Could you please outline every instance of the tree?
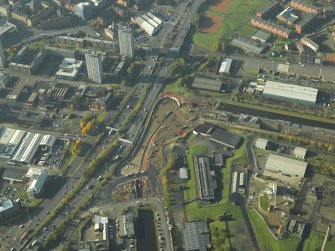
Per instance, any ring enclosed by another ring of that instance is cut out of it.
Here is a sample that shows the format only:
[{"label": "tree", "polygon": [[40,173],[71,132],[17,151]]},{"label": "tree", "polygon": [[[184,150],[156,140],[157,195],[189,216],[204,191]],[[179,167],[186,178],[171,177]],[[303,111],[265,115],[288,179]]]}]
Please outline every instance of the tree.
[{"label": "tree", "polygon": [[71,148],[71,151],[72,155],[79,155],[81,151],[82,147],[82,141],[78,139],[73,143],[73,144]]},{"label": "tree", "polygon": [[196,14],[193,19],[192,24],[195,26],[197,31],[198,31],[199,27],[200,19],[200,14]]},{"label": "tree", "polygon": [[219,52],[223,51],[222,50],[222,44],[221,40],[216,41],[213,45],[213,47],[214,51]]}]

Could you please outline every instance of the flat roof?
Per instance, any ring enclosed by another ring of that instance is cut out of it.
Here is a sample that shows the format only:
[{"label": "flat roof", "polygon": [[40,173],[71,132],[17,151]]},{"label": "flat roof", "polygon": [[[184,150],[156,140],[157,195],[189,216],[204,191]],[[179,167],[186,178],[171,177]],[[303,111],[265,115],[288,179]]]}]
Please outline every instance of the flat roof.
[{"label": "flat roof", "polygon": [[307,149],[300,147],[295,147],[294,150],[294,155],[301,156],[303,158],[304,158],[307,152]]},{"label": "flat roof", "polygon": [[13,204],[11,200],[6,200],[1,202],[0,203],[0,213],[1,213],[13,207]]},{"label": "flat roof", "polygon": [[301,177],[304,177],[307,166],[307,163],[302,161],[273,154],[270,154],[267,160],[265,168],[267,170],[274,171],[278,172],[279,171],[285,174],[297,175]]},{"label": "flat roof", "polygon": [[35,194],[39,194],[41,191],[49,175],[48,176],[48,171],[42,171],[42,172],[38,177],[38,178],[33,180],[31,184],[27,190],[27,191],[37,193]]},{"label": "flat roof", "polygon": [[204,221],[201,221],[197,222],[187,222],[184,224],[184,228],[183,232],[185,244],[185,250],[187,251],[191,251],[195,250],[200,251],[207,251],[207,245],[210,244],[210,240],[209,229],[206,222]]},{"label": "flat roof", "polygon": [[23,181],[23,180],[25,176],[26,171],[24,170],[12,167],[13,168],[6,168],[3,174],[3,178],[6,179],[14,180],[19,181]]},{"label": "flat roof", "polygon": [[231,43],[233,45],[240,47],[240,48],[248,50],[259,54],[263,52],[265,50],[266,46],[263,44],[257,44],[257,42],[251,39],[245,37],[239,36],[238,38],[234,38]]},{"label": "flat roof", "polygon": [[268,3],[262,8],[258,11],[257,12],[257,13],[264,14],[268,12],[270,10],[276,7],[277,6],[279,6],[279,2],[275,0],[272,1]]},{"label": "flat roof", "polygon": [[268,140],[263,138],[257,138],[255,142],[255,146],[262,149],[265,149],[268,143]]},{"label": "flat roof", "polygon": [[6,127],[2,127],[1,129],[0,127],[0,144],[7,145],[11,139],[14,134],[16,130],[17,129],[14,129]]},{"label": "flat roof", "polygon": [[263,94],[289,98],[291,99],[304,101],[314,103],[316,102],[318,91],[318,89],[310,87],[301,86],[290,84],[272,81],[266,81],[266,84],[264,88]]},{"label": "flat roof", "polygon": [[271,36],[271,33],[265,32],[261,30],[258,30],[254,35],[253,33],[252,38],[257,40],[264,41],[265,41],[265,42],[269,40]]},{"label": "flat roof", "polygon": [[179,178],[182,179],[186,179],[187,181],[188,177],[188,171],[186,167],[183,167],[179,169]]},{"label": "flat roof", "polygon": [[232,61],[232,59],[228,58],[224,58],[221,64],[219,72],[222,73],[229,73],[231,67]]},{"label": "flat roof", "polygon": [[196,77],[194,80],[192,87],[195,88],[203,89],[213,91],[220,91],[222,86],[222,81],[220,80],[216,80],[204,78]]}]

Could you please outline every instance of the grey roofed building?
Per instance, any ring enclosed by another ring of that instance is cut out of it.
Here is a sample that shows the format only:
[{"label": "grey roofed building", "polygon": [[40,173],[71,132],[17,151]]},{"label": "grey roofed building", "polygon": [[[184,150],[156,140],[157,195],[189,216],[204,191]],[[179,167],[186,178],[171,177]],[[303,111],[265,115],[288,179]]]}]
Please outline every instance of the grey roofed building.
[{"label": "grey roofed building", "polygon": [[216,127],[213,131],[210,137],[210,141],[211,140],[229,147],[235,149],[239,144],[242,138],[234,134],[230,133],[226,130],[220,127]]},{"label": "grey roofed building", "polygon": [[307,149],[299,147],[295,147],[293,152],[295,157],[304,159],[306,155],[307,151]]},{"label": "grey roofed building", "polygon": [[198,193],[201,200],[208,200],[206,201],[214,200],[215,196],[214,192],[217,187],[215,176],[213,172],[211,172],[210,167],[209,158],[207,157],[194,157],[194,160],[197,172],[196,171],[196,176],[197,182],[199,185]]},{"label": "grey roofed building", "polygon": [[271,33],[263,32],[265,31],[258,30],[253,36],[252,34],[252,39],[259,40],[261,42],[266,43],[271,37]]},{"label": "grey roofed building", "polygon": [[197,126],[193,129],[194,134],[200,134],[204,136],[208,136],[210,135],[212,130],[214,129],[215,125],[212,124],[207,122],[205,122]]},{"label": "grey roofed building", "polygon": [[307,165],[307,163],[305,162],[289,158],[273,154],[270,154],[268,158],[266,163],[265,170],[276,172],[280,172],[283,174],[294,175],[300,177],[304,177],[306,171]]},{"label": "grey roofed building", "polygon": [[204,221],[200,221],[198,222],[191,222],[185,223],[183,232],[185,244],[185,251],[207,251],[207,247],[210,243],[210,238],[209,229],[206,222]]},{"label": "grey roofed building", "polygon": [[272,81],[266,81],[266,84],[264,88],[263,94],[264,96],[273,98],[281,100],[296,102],[307,104],[315,104],[317,99],[318,89],[314,88],[296,85],[278,82]]},{"label": "grey roofed building", "polygon": [[195,88],[207,90],[214,91],[220,91],[222,87],[222,81],[220,80],[216,80],[205,78],[196,77],[194,80],[192,87]]},{"label": "grey roofed building", "polygon": [[260,43],[254,40],[240,35],[232,40],[231,44],[235,46],[239,47],[243,49],[248,50],[257,54],[261,54],[266,48],[266,45]]},{"label": "grey roofed building", "polygon": [[268,145],[268,140],[266,139],[261,138],[257,138],[255,142],[255,147],[259,149],[266,149],[267,143]]},{"label": "grey roofed building", "polygon": [[23,182],[24,178],[25,180],[25,175],[26,171],[24,170],[12,167],[13,168],[6,168],[3,175],[3,179],[6,180],[10,181],[11,185],[14,182]]},{"label": "grey roofed building", "polygon": [[133,215],[129,213],[122,215],[120,222],[120,236],[126,237],[130,237],[134,236],[135,232],[134,228],[134,224]]}]

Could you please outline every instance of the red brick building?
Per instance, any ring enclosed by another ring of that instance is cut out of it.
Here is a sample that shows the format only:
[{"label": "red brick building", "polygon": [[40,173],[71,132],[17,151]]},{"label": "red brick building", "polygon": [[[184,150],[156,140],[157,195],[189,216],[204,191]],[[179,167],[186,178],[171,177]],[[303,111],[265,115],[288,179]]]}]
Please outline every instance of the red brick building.
[{"label": "red brick building", "polygon": [[255,27],[259,28],[263,30],[271,32],[273,34],[283,38],[290,38],[292,34],[292,32],[291,30],[284,27],[275,23],[257,17],[251,19],[251,25]]}]

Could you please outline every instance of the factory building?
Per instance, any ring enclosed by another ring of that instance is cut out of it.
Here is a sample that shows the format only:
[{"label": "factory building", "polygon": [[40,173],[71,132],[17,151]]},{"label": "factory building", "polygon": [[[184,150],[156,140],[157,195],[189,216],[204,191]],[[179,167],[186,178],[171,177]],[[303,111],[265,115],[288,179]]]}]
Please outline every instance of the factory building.
[{"label": "factory building", "polygon": [[132,21],[135,23],[143,30],[151,36],[155,34],[159,29],[160,28],[163,21],[152,13],[148,12],[149,13],[144,14],[141,16],[136,18],[132,18]]},{"label": "factory building", "polygon": [[269,21],[263,19],[258,17],[254,17],[256,18],[252,18],[251,21],[252,26],[259,28],[263,30],[271,32],[273,34],[283,38],[290,38],[292,34],[292,31],[289,29],[285,28],[285,27]]},{"label": "factory building", "polygon": [[302,161],[289,158],[273,154],[270,154],[268,158],[266,163],[265,170],[266,170],[277,173],[281,173],[284,175],[288,175],[297,176],[303,178],[305,174],[307,166],[307,163]]},{"label": "factory building", "polygon": [[280,5],[278,1],[274,0],[270,2],[261,9],[258,12],[257,10],[256,16],[262,18],[267,17],[274,11],[279,8]]},{"label": "factory building", "polygon": [[303,103],[303,104],[314,105],[316,102],[318,93],[318,89],[309,87],[295,85],[272,81],[266,81],[266,82],[262,96],[266,97],[285,101]]},{"label": "factory building", "polygon": [[217,184],[215,179],[215,175],[214,171],[210,170],[210,166],[209,159],[208,157],[194,157],[194,161],[196,168],[196,177],[198,185],[199,185],[198,194],[201,200],[208,201],[214,200],[215,196],[215,194],[214,193],[217,187]]},{"label": "factory building", "polygon": [[211,243],[210,238],[210,232],[207,223],[204,221],[200,221],[196,222],[187,222],[184,224],[184,228],[183,233],[185,245],[185,251],[205,251],[209,250],[207,248],[210,244]]}]

